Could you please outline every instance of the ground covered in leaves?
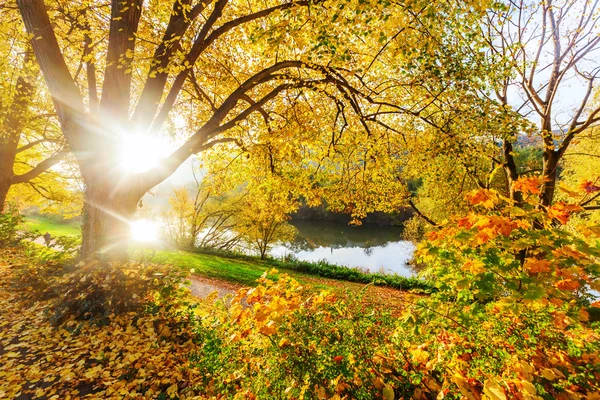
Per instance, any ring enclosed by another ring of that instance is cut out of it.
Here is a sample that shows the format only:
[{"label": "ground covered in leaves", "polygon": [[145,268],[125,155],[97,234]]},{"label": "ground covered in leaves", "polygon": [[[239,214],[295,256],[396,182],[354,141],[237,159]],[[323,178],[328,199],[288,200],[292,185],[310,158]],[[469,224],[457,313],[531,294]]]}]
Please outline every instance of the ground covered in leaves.
[{"label": "ground covered in leaves", "polygon": [[20,250],[0,248],[0,398],[43,399],[107,398],[122,399],[212,398],[261,399],[468,399],[472,400],[541,399],[600,399],[600,325],[579,322],[566,314],[531,308],[517,315],[491,303],[479,306],[470,320],[445,312],[427,297],[408,294],[386,293],[370,286],[333,288],[318,280],[311,287],[275,271],[260,279],[256,288],[242,288],[226,301],[216,301],[216,292],[205,299],[192,298],[182,282],[185,277],[179,268],[153,264],[133,263],[110,265],[51,262],[35,263],[35,256]]},{"label": "ground covered in leaves", "polygon": [[[0,365],[0,398],[52,398],[61,399],[78,398],[86,395],[91,398],[149,398],[166,397],[179,392],[196,379],[197,370],[189,367],[189,353],[195,349],[192,333],[183,315],[178,315],[157,304],[157,311],[142,313],[134,311],[111,317],[106,325],[90,321],[70,319],[55,327],[48,321],[55,312],[53,300],[37,301],[26,295],[40,289],[29,285],[24,292],[14,289],[25,260],[19,253],[9,250],[2,250],[0,265],[0,357],[3,361]],[[35,282],[35,277],[31,277],[30,282]]]},{"label": "ground covered in leaves", "polygon": [[[119,277],[106,266],[74,267],[67,269],[59,263],[52,262],[38,265],[20,249],[0,249],[0,357],[3,361],[0,365],[0,398],[45,398],[64,399],[84,397],[93,398],[204,398],[198,384],[206,381],[196,357],[193,366],[189,356],[202,352],[202,344],[191,320],[199,312],[190,312],[189,305],[199,306],[197,301],[175,285],[182,276],[172,271],[179,271],[168,266],[157,272],[145,270],[138,264],[123,267],[125,277]],[[400,310],[401,296],[398,290],[315,278],[309,283],[322,288],[328,286],[343,296],[361,291],[366,294],[364,301],[386,302],[395,310]],[[112,304],[106,309],[113,312],[120,307],[118,316],[92,307],[92,302]],[[228,291],[241,289],[225,282],[210,280],[211,286],[219,286]],[[129,301],[117,296],[119,292],[130,293]],[[139,283],[145,281],[148,275],[154,275],[149,286]],[[161,298],[160,291],[166,288],[173,292]],[[205,306],[214,300],[214,295],[202,301]],[[90,285],[102,289],[95,292],[89,289]],[[123,288],[115,289],[115,282]]]}]

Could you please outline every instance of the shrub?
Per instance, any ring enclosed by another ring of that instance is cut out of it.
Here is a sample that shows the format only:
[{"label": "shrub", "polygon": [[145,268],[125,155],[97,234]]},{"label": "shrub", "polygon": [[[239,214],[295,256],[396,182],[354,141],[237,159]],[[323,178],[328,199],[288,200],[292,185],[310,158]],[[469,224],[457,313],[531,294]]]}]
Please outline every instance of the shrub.
[{"label": "shrub", "polygon": [[16,244],[17,242],[18,225],[22,222],[22,218],[16,209],[9,204],[7,212],[0,213],[0,246],[5,247]]},{"label": "shrub", "polygon": [[481,307],[471,325],[463,325],[442,314],[436,319],[414,311],[429,309],[428,299],[407,298],[407,306],[414,305],[415,309],[407,309],[402,319],[383,308],[366,303],[356,296],[340,298],[328,291],[317,293],[308,291],[292,279],[281,275],[277,283],[264,277],[257,288],[238,292],[229,308],[205,303],[196,335],[201,348],[191,357],[202,378],[195,388],[210,396],[249,398],[354,398],[477,399],[484,395],[491,399],[523,398],[574,398],[595,393],[600,389],[600,329],[572,325],[567,329],[556,322],[556,314],[546,309],[534,309],[523,312],[519,317],[490,303]]},{"label": "shrub", "polygon": [[136,263],[118,264],[113,263],[105,264],[88,263],[77,267],[70,273],[57,279],[48,289],[56,296],[53,309],[52,323],[60,323],[70,317],[80,320],[90,320],[100,323],[106,323],[110,315],[116,315],[139,310],[151,300],[155,301],[157,296],[165,302],[174,299],[174,295],[181,291],[180,284],[184,280],[185,272],[169,266]]},{"label": "shrub", "polygon": [[7,203],[7,209],[2,213],[0,213],[0,247],[13,247],[19,245],[22,241],[26,239],[30,240],[35,239],[36,235],[26,232],[21,231],[20,229],[23,222],[23,218],[20,214],[16,206],[12,203]]},{"label": "shrub", "polygon": [[536,191],[542,182],[527,178],[515,184],[524,194],[525,201],[518,205],[490,190],[472,192],[469,197],[474,208],[469,215],[451,219],[421,244],[416,257],[425,266],[424,274],[438,289],[429,296],[420,297],[405,295],[406,308],[399,318],[390,311],[367,304],[352,296],[342,299],[326,292],[311,295],[290,278],[281,277],[276,283],[264,278],[254,290],[238,293],[229,309],[218,316],[208,312],[198,330],[199,340],[205,344],[195,356],[196,364],[206,378],[203,383],[211,395],[233,395],[263,398],[337,398],[492,399],[567,399],[596,398],[600,388],[600,324],[589,322],[590,313],[600,302],[590,303],[589,289],[598,290],[600,249],[597,230],[586,227],[563,229],[571,215],[582,210],[577,204],[560,203],[547,207],[538,205]]},{"label": "shrub", "polygon": [[110,315],[119,315],[129,312],[142,311],[150,304],[176,302],[182,291],[181,284],[187,273],[176,267],[145,263],[109,263],[105,264],[94,262],[75,265],[65,264],[55,260],[50,262],[40,263],[30,263],[19,268],[15,282],[18,289],[29,294],[30,300],[51,300],[51,322],[57,325],[69,319],[86,320],[101,324],[108,323]]}]

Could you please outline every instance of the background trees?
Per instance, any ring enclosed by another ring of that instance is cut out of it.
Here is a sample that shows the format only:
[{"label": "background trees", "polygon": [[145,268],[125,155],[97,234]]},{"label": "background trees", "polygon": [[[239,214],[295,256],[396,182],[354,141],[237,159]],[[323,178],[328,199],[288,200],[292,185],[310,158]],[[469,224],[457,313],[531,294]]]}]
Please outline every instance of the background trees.
[{"label": "background trees", "polygon": [[195,172],[195,185],[174,188],[169,200],[170,209],[162,213],[162,217],[166,227],[166,233],[171,243],[182,249],[207,248],[213,248],[223,250],[231,250],[242,240],[242,235],[236,227],[239,223],[239,216],[243,206],[241,199],[247,194],[240,190],[229,190],[218,185],[223,181],[222,177],[207,175],[199,178]]},{"label": "background trees", "polygon": [[40,198],[53,202],[67,199],[71,201],[73,197],[69,192],[68,174],[66,169],[47,171],[66,157],[66,147],[53,113],[52,106],[39,78],[39,71],[16,10],[5,5],[0,5],[0,17],[4,21],[0,30],[0,69],[1,73],[0,86],[0,212],[4,209],[7,198],[17,199],[21,203],[40,203]]},{"label": "background trees", "polygon": [[[600,108],[591,106],[591,97],[600,72],[600,65],[597,60],[600,47],[600,25],[597,14],[599,3],[568,0],[545,0],[534,2],[513,2],[489,13],[485,31],[490,50],[489,62],[500,65],[501,69],[495,80],[493,87],[497,100],[507,111],[517,113],[512,118],[527,118],[535,121],[537,126],[532,133],[541,140],[543,151],[543,162],[541,174],[544,182],[540,196],[543,207],[552,204],[556,187],[559,165],[573,140],[588,128],[600,122]],[[510,193],[514,197],[512,182],[521,175],[512,150],[524,132],[515,129],[504,131],[501,138],[503,153],[501,162],[511,188]]]},{"label": "background trees", "polygon": [[[544,206],[551,204],[558,165],[573,138],[597,122],[597,110],[587,108],[596,77],[595,61],[586,59],[597,49],[595,6],[570,1],[504,4],[463,2],[459,5],[414,2],[386,4],[347,1],[273,2],[259,6],[232,1],[114,2],[59,3],[56,7],[39,0],[17,2],[38,62],[53,99],[64,137],[75,155],[85,181],[86,199],[82,253],[85,258],[102,250],[117,258],[125,257],[129,221],[142,195],[174,172],[192,154],[212,150],[217,153],[240,152],[252,165],[262,163],[291,197],[303,196],[313,206],[325,200],[331,209],[351,214],[356,222],[372,211],[393,211],[408,203],[424,216],[434,213],[432,220],[444,217],[444,211],[464,208],[461,193],[476,188],[499,188],[519,200],[511,182],[536,170],[519,165],[519,139],[538,131],[543,154]],[[121,167],[123,137],[142,142],[146,138],[169,137],[174,151],[141,170],[127,171]],[[571,76],[587,81],[588,89],[568,120],[555,123],[564,132],[552,136],[559,91]],[[520,92],[524,95],[521,107],[509,107]],[[530,121],[530,111],[539,114],[539,127]],[[421,185],[410,193],[407,188],[408,181]],[[449,182],[445,190],[435,190],[440,181]],[[370,24],[376,17],[382,21],[375,31]],[[335,22],[335,34],[327,28]]]}]

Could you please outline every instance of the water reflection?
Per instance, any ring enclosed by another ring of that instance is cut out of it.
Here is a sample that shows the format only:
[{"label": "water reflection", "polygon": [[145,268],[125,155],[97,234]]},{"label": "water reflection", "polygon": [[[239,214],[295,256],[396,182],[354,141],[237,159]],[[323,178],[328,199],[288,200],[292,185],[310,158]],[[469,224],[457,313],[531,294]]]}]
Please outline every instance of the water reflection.
[{"label": "water reflection", "polygon": [[401,240],[402,229],[398,227],[372,226],[351,226],[332,222],[294,221],[293,225],[298,229],[298,234],[294,242],[277,245],[271,251],[271,255],[278,257],[292,254],[300,260],[311,261],[325,260],[331,263],[352,267],[357,267],[374,272],[396,273],[405,276],[415,275],[408,267],[408,263],[412,257],[415,248],[411,242]]}]

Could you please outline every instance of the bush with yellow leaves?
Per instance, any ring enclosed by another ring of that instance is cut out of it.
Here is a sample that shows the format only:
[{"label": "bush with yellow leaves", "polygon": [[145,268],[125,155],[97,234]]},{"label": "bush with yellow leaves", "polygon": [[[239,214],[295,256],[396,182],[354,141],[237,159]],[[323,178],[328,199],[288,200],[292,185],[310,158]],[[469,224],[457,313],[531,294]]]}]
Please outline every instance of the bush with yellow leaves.
[{"label": "bush with yellow leaves", "polygon": [[572,321],[564,315],[566,326],[556,324],[557,315],[554,311],[537,308],[524,311],[518,315],[491,303],[473,307],[475,323],[463,325],[442,309],[432,310],[429,297],[406,297],[406,309],[401,317],[382,307],[361,301],[360,296],[345,296],[326,291],[314,293],[288,277],[281,277],[275,282],[265,277],[257,288],[238,292],[230,307],[198,309],[201,322],[196,331],[200,348],[192,356],[193,364],[200,373],[201,380],[195,387],[207,395],[226,398],[351,399],[512,399],[594,399],[600,388],[600,325]]}]

